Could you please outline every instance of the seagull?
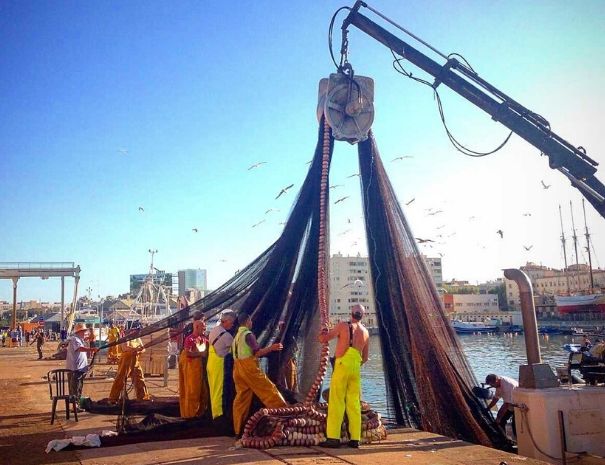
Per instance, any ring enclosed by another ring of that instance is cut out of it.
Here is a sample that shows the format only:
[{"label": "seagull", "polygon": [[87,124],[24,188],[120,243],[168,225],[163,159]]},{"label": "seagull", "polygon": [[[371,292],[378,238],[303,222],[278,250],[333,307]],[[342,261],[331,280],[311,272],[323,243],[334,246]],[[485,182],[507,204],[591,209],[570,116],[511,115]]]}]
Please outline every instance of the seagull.
[{"label": "seagull", "polygon": [[542,180],[541,179],[541,183],[544,189],[548,189],[552,186],[550,185],[544,184],[546,183]]},{"label": "seagull", "polygon": [[337,185],[333,185],[329,186],[329,189],[334,189],[339,187],[343,187],[343,185],[335,184]]},{"label": "seagull", "polygon": [[144,208],[141,206],[139,206],[138,209],[140,212],[144,212]]},{"label": "seagull", "polygon": [[496,231],[497,233],[498,234],[499,234],[502,239],[503,237],[503,231],[500,229]]},{"label": "seagull", "polygon": [[429,216],[433,216],[435,215],[443,212],[443,210],[436,210],[436,211],[428,213]]},{"label": "seagull", "polygon": [[254,228],[259,225],[265,222],[267,220],[262,219],[264,220],[262,220],[257,223],[253,225],[252,224],[252,228]]},{"label": "seagull", "polygon": [[430,239],[424,239],[416,237],[415,239],[419,242],[417,243],[423,244],[421,243],[436,242]]},{"label": "seagull", "polygon": [[523,213],[522,216],[527,217],[531,216],[533,215],[529,212],[525,212],[527,213]]},{"label": "seagull", "polygon": [[269,208],[271,209],[266,210],[265,213],[266,214],[270,213],[271,212],[278,212],[281,210],[277,209]]},{"label": "seagull", "polygon": [[349,218],[347,218],[347,223],[350,224],[351,224],[351,219]]},{"label": "seagull", "polygon": [[313,161],[313,159],[310,160],[304,164],[308,165],[311,164]]},{"label": "seagull", "polygon": [[531,246],[523,246],[526,251],[530,251],[533,247],[533,245],[529,245]]},{"label": "seagull", "polygon": [[128,155],[128,150],[124,148],[119,148],[121,149],[116,150],[120,153],[124,155]]},{"label": "seagull", "polygon": [[225,259],[219,259],[219,262],[223,262],[224,263],[228,261]]},{"label": "seagull", "polygon": [[404,204],[407,206],[414,202],[415,201],[415,197],[413,198]]},{"label": "seagull", "polygon": [[437,254],[442,258],[443,257],[444,257],[445,254],[440,252],[440,253]]},{"label": "seagull", "polygon": [[198,228],[192,228],[192,231],[196,233],[198,232]]},{"label": "seagull", "polygon": [[268,162],[258,162],[254,164],[252,164],[249,168],[248,166],[248,170],[251,170],[260,166],[267,163]]},{"label": "seagull", "polygon": [[281,189],[281,190],[275,198],[276,199],[277,199],[282,195],[286,193],[287,193],[288,190],[294,186],[294,184],[290,184],[290,185],[286,187]]},{"label": "seagull", "polygon": [[341,236],[345,235],[351,231],[351,229],[348,229],[338,234],[340,236]]},{"label": "seagull", "polygon": [[403,156],[400,156],[395,158],[391,160],[393,162],[399,160],[409,159],[413,158],[413,156],[407,155]]},{"label": "seagull", "polygon": [[351,196],[346,196],[344,197],[343,197],[335,201],[334,204],[338,204],[338,203],[342,202],[350,197]]},{"label": "seagull", "polygon": [[469,219],[469,221],[475,220],[476,218],[476,216],[471,216],[467,219]]},{"label": "seagull", "polygon": [[354,174],[347,176],[347,178],[359,177],[361,175],[358,173],[354,173]]},{"label": "seagull", "polygon": [[445,223],[444,225],[441,225],[435,228],[438,230],[441,229],[445,227]]}]

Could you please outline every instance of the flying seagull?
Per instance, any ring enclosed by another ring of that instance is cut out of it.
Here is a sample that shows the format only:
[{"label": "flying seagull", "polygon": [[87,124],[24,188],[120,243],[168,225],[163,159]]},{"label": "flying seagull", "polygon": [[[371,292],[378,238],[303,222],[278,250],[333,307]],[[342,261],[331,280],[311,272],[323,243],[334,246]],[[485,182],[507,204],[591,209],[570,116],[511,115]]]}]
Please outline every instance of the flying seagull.
[{"label": "flying seagull", "polygon": [[335,185],[333,185],[329,186],[329,189],[334,189],[339,187],[343,187],[343,185],[337,184]]},{"label": "flying seagull", "polygon": [[407,155],[403,156],[400,156],[395,158],[391,160],[393,162],[399,160],[409,159],[413,158],[413,156]]},{"label": "flying seagull", "polygon": [[266,210],[265,213],[266,214],[270,213],[271,212],[278,212],[281,210],[277,209],[269,208],[271,209]]},{"label": "flying seagull", "polygon": [[424,239],[416,237],[415,239],[419,242],[417,243],[423,244],[421,243],[436,242],[430,239]]},{"label": "flying seagull", "polygon": [[192,231],[196,233],[198,232],[198,228],[192,228]]},{"label": "flying seagull", "polygon": [[435,215],[443,212],[443,210],[436,210],[436,211],[428,213],[429,216],[433,216]]},{"label": "flying seagull", "polygon": [[523,246],[526,251],[530,251],[533,247],[533,245],[529,245],[531,246]]},{"label": "flying seagull", "polygon": [[144,212],[144,208],[141,206],[139,206],[138,209],[140,212]]},{"label": "flying seagull", "polygon": [[497,233],[498,234],[499,234],[502,239],[503,237],[503,231],[500,229],[496,231]]},{"label": "flying seagull", "polygon": [[354,174],[347,176],[347,178],[359,177],[361,175],[358,173],[354,173]]},{"label": "flying seagull", "polygon": [[253,225],[252,224],[252,228],[254,228],[261,224],[265,222],[267,220],[262,219],[264,220],[262,220],[257,223]]},{"label": "flying seagull", "polygon": [[346,197],[343,197],[335,201],[334,204],[337,204],[344,201],[345,200],[349,198],[349,196],[344,196]]},{"label": "flying seagull", "polygon": [[529,212],[526,212],[522,214],[522,216],[527,217],[531,216],[533,215]]},{"label": "flying seagull", "polygon": [[228,261],[225,259],[220,259],[219,261],[224,263]]},{"label": "flying seagull", "polygon": [[284,194],[287,193],[288,190],[294,186],[294,184],[290,184],[289,186],[282,188],[280,192],[278,194],[275,199],[277,199]]},{"label": "flying seagull", "polygon": [[268,162],[257,162],[248,167],[248,170],[251,170],[260,166],[267,163]]},{"label": "flying seagull", "polygon": [[542,180],[541,179],[541,183],[544,189],[548,189],[552,186],[550,185],[544,184],[546,183]]},{"label": "flying seagull", "polygon": [[118,152],[124,155],[128,155],[128,150],[124,148],[120,148],[119,150],[118,148]]},{"label": "flying seagull", "polygon": [[404,204],[407,206],[414,202],[415,201],[415,197],[413,198]]},{"label": "flying seagull", "polygon": [[351,231],[351,229],[348,229],[338,234],[340,236],[341,236],[345,235]]}]

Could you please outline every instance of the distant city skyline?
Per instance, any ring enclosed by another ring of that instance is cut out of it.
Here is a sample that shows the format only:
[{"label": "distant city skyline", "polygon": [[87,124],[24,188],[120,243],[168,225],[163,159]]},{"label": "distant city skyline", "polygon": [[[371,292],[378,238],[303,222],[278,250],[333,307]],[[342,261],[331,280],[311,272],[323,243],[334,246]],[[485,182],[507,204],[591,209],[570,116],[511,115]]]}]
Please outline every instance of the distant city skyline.
[{"label": "distant city skyline", "polygon": [[[72,261],[81,266],[80,296],[90,287],[94,296],[128,292],[129,276],[148,269],[150,250],[157,250],[153,266],[170,272],[201,267],[208,271],[208,288],[214,290],[266,250],[279,236],[305,176],[317,142],[317,97],[319,80],[335,71],[327,45],[329,21],[341,2],[271,2],[261,0],[243,9],[226,2],[146,2],[38,3],[10,0],[0,3],[0,40],[3,45],[0,126],[0,179],[4,198],[0,205],[0,261]],[[585,232],[579,193],[537,150],[516,135],[496,154],[480,158],[467,157],[454,150],[444,129],[432,90],[394,71],[391,52],[356,29],[350,29],[348,58],[358,75],[374,78],[375,108],[373,131],[388,175],[422,253],[443,259],[443,277],[477,282],[501,277],[501,270],[531,262],[562,269],[559,204],[569,247],[572,230],[570,204],[573,200],[575,228],[579,236]],[[605,3],[599,0],[532,2],[513,0],[486,5],[482,0],[449,1],[382,0],[379,10],[441,51],[462,54],[480,76],[524,106],[548,120],[553,131],[600,163],[596,177],[605,181],[605,141],[602,136],[602,109],[605,105],[605,61],[598,59],[605,49]],[[330,170],[330,253],[367,254],[355,147],[337,141]],[[509,135],[502,125],[442,85],[438,87],[448,128],[464,145],[479,151],[490,151]],[[17,299],[60,300],[59,280],[21,279]],[[588,204],[587,221],[593,239],[595,268],[605,266],[605,220]],[[0,299],[12,301],[12,282],[0,279]],[[341,12],[335,24],[333,50],[339,52]],[[403,60],[403,67],[420,79],[433,79]],[[442,65],[445,60],[410,40]],[[578,246],[579,261],[586,263],[584,245]],[[73,283],[66,281],[66,301],[70,299]]]}]

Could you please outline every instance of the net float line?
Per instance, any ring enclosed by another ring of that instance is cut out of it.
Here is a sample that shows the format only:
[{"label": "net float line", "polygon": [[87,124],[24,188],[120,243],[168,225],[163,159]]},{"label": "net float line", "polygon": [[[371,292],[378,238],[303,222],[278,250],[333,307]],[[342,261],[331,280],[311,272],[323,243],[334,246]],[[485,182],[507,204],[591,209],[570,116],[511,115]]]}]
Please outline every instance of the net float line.
[{"label": "net float line", "polygon": [[[310,446],[317,445],[326,439],[327,403],[317,403],[313,404],[301,404],[289,407],[270,409],[261,409],[254,414],[246,424],[242,438],[242,445],[249,448],[266,449],[278,446]],[[388,435],[379,413],[370,409],[368,405],[364,403],[366,409],[362,414],[362,433],[361,438],[362,444],[384,440]],[[348,442],[347,424],[343,423],[341,431],[341,442]]]}]

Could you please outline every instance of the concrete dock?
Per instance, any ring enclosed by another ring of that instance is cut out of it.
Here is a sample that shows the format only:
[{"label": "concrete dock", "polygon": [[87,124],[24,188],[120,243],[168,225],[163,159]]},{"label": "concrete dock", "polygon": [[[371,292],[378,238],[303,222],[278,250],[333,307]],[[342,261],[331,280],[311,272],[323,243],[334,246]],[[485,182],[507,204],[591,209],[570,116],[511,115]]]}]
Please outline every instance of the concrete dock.
[{"label": "concrete dock", "polygon": [[[51,405],[47,383],[43,376],[50,370],[64,367],[64,361],[38,360],[35,347],[0,348],[0,464],[15,465],[63,464],[100,465],[142,465],[147,464],[220,465],[243,464],[284,465],[329,465],[344,464],[365,465],[408,464],[421,465],[500,465],[503,461],[507,464],[539,465],[543,462],[425,432],[409,429],[391,430],[386,441],[364,446],[357,450],[347,448],[328,450],[317,447],[278,447],[266,450],[235,449],[233,438],[224,437],[151,442],[112,447],[106,447],[45,453],[46,444],[51,440],[115,429],[116,416],[81,413],[77,422],[65,419],[64,406],[60,404],[54,425],[50,425]],[[95,399],[107,397],[112,381],[103,377],[111,367],[99,366],[95,371],[95,378],[85,382],[84,394]],[[148,378],[151,393],[160,396],[176,394],[177,371],[171,370],[168,386],[163,388],[163,378]],[[48,343],[46,354],[50,354],[56,343]]]}]

